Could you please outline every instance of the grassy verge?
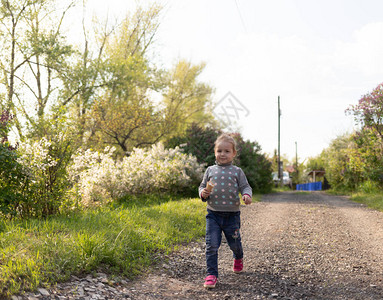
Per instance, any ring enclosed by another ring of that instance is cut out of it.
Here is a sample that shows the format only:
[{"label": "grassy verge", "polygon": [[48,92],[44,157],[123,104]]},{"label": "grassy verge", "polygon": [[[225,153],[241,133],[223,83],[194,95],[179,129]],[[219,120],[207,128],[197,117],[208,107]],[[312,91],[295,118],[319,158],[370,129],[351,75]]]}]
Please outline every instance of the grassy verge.
[{"label": "grassy verge", "polygon": [[45,220],[9,221],[0,221],[0,298],[68,279],[72,274],[80,276],[86,273],[99,271],[131,277],[135,276],[144,268],[154,263],[159,258],[161,253],[169,253],[180,244],[185,243],[203,236],[205,232],[205,205],[198,199],[185,199],[174,201],[170,198],[149,197],[144,199],[126,199],[126,202],[118,205],[94,209],[66,216],[53,217]]},{"label": "grassy verge", "polygon": [[255,202],[260,202],[262,197],[262,194],[253,194],[252,197],[252,201]]},{"label": "grassy verge", "polygon": [[383,195],[382,191],[380,191],[373,193],[365,193],[360,191],[354,192],[349,191],[327,190],[326,193],[332,195],[344,195],[349,196],[351,200],[356,202],[359,203],[365,204],[367,207],[381,211],[383,211]]},{"label": "grassy verge", "polygon": [[371,194],[357,193],[351,195],[351,200],[355,201],[356,202],[365,204],[369,207],[376,210],[383,211],[383,195],[382,193],[376,194]]},{"label": "grassy verge", "polygon": [[290,191],[294,191],[287,186],[279,187],[279,186],[277,187],[273,187],[272,192],[272,193],[285,192]]}]

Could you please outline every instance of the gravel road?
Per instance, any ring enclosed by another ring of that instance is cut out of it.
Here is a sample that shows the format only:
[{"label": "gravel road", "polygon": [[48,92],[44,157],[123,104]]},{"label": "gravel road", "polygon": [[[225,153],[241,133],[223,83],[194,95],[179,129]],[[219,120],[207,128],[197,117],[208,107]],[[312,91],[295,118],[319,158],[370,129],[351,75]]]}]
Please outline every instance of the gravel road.
[{"label": "gravel road", "polygon": [[245,271],[236,275],[232,271],[232,256],[226,243],[221,245],[219,256],[219,267],[220,275],[216,288],[212,290],[203,289],[205,269],[204,241],[196,242],[164,259],[162,263],[140,279],[133,282],[125,282],[102,286],[94,282],[95,290],[87,292],[92,279],[79,279],[65,285],[59,285],[45,296],[40,295],[39,299],[220,299],[375,299],[383,299],[383,213],[368,209],[341,196],[331,196],[321,192],[304,193],[294,192],[286,192],[265,195],[261,202],[242,207],[242,237],[245,255],[244,259]]}]

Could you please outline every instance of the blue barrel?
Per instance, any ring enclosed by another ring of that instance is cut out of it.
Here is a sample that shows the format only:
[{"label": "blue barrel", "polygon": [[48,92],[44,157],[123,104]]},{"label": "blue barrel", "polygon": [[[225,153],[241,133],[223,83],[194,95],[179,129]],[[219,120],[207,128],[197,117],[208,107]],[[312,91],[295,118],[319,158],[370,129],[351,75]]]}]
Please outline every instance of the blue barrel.
[{"label": "blue barrel", "polygon": [[322,183],[320,180],[319,182],[315,182],[302,184],[297,184],[296,186],[296,190],[305,191],[317,191],[322,190]]}]

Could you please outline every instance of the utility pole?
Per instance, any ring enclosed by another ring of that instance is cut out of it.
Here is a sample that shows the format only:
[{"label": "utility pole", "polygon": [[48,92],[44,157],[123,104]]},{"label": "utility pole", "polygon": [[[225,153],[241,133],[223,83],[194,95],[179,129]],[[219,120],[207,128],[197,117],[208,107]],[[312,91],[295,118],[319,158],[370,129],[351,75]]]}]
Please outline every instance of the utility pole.
[{"label": "utility pole", "polygon": [[278,96],[278,177],[280,180],[280,185],[283,186],[283,178],[281,168],[281,162],[280,145],[280,118],[281,114],[280,105],[280,96]]},{"label": "utility pole", "polygon": [[296,150],[296,174],[297,176],[296,179],[298,183],[299,176],[298,165],[298,161],[297,146],[297,142],[295,142]]}]

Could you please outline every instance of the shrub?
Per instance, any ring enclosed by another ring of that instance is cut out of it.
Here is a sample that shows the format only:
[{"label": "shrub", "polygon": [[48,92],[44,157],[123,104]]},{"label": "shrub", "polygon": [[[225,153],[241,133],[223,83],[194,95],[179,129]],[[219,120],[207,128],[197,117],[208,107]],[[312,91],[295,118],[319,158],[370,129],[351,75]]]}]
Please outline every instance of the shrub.
[{"label": "shrub", "polygon": [[166,147],[170,148],[174,148],[179,146],[183,149],[185,153],[189,153],[196,157],[199,163],[203,163],[207,165],[213,165],[215,162],[214,147],[214,143],[221,131],[213,128],[208,127],[204,128],[195,123],[193,123],[186,131],[185,135],[181,136],[174,137],[166,143]]},{"label": "shrub", "polygon": [[22,166],[23,173],[26,178],[25,182],[20,183],[23,191],[23,200],[19,203],[18,212],[22,217],[45,217],[49,215],[55,214],[66,208],[73,206],[68,195],[68,190],[69,182],[67,176],[66,167],[70,158],[70,143],[64,138],[66,137],[62,134],[49,141],[45,137],[33,143],[24,142],[20,143],[18,150],[19,156],[16,161]]},{"label": "shrub", "polygon": [[0,118],[0,213],[4,216],[11,217],[16,214],[16,210],[23,197],[21,186],[25,179],[25,177],[22,171],[22,165],[17,161],[18,155],[15,147],[11,146],[8,141],[8,133],[10,124],[12,117],[7,111],[3,111]]},{"label": "shrub", "polygon": [[[242,168],[248,179],[249,183],[255,192],[267,192],[272,189],[271,164],[268,160],[265,155],[261,153],[261,146],[256,142],[244,141],[243,137],[238,133],[233,134],[234,139],[235,138],[238,145],[238,153],[234,163]],[[189,153],[197,157],[198,161],[207,165],[215,165],[214,144],[217,137],[222,133],[221,130],[210,128],[203,128],[194,123],[187,129],[185,136],[175,137],[168,141],[167,145],[174,147],[178,145],[187,153]]]},{"label": "shrub", "polygon": [[272,173],[272,167],[271,162],[267,159],[265,155],[261,153],[261,147],[257,142],[245,141],[239,133],[233,135],[236,140],[237,144],[238,150],[237,158],[235,163],[243,170],[247,177],[248,181],[254,192],[261,193],[266,193],[271,191],[273,185],[271,173]]},{"label": "shrub", "polygon": [[180,193],[189,192],[191,186],[197,186],[203,175],[203,166],[197,162],[196,158],[191,155],[184,154],[177,146],[175,149],[165,149],[163,145],[159,143],[148,149],[134,149],[130,156],[117,161],[112,158],[115,148],[106,148],[103,154],[89,150],[85,151],[81,150],[73,157],[73,163],[69,169],[70,178],[72,179],[78,192],[82,197],[83,204],[88,205],[93,204],[98,201],[106,201],[119,198],[129,194],[174,193]]},{"label": "shrub", "polygon": [[374,181],[368,180],[367,180],[360,184],[358,190],[366,194],[378,194],[382,191],[381,190],[378,183]]},{"label": "shrub", "polygon": [[12,217],[16,215],[16,212],[19,205],[24,200],[23,189],[23,183],[25,182],[26,178],[23,172],[22,166],[17,160],[18,156],[16,151],[9,147],[8,143],[0,143],[0,210],[1,214],[8,217]]}]

